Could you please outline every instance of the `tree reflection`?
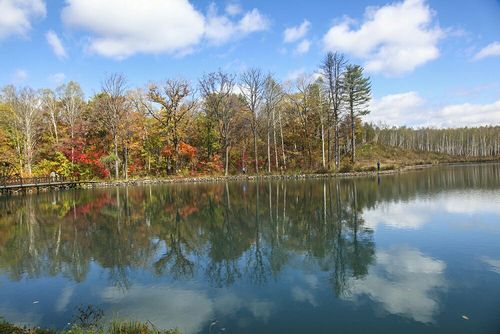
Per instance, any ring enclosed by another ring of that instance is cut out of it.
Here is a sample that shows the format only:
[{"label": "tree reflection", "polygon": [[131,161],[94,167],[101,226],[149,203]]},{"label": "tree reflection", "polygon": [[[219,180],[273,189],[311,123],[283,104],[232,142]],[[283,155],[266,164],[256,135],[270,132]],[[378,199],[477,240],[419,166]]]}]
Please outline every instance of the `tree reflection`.
[{"label": "tree reflection", "polygon": [[243,279],[260,285],[271,279],[278,279],[288,266],[316,267],[328,274],[333,291],[338,297],[351,294],[352,278],[363,279],[368,273],[368,267],[374,262],[375,244],[372,231],[365,224],[362,211],[372,208],[380,202],[407,200],[421,193],[433,193],[453,189],[473,188],[477,184],[492,187],[491,183],[484,185],[485,179],[498,180],[499,168],[497,164],[479,168],[451,169],[447,172],[428,171],[383,179],[379,186],[374,179],[295,181],[235,182],[216,184],[185,185],[177,184],[157,186],[66,191],[0,198],[0,272],[13,280],[48,276],[63,275],[77,282],[85,281],[92,262],[104,269],[112,283],[123,290],[131,286],[131,274],[136,270],[148,271],[153,275],[182,279],[202,275],[216,287],[229,286]]}]

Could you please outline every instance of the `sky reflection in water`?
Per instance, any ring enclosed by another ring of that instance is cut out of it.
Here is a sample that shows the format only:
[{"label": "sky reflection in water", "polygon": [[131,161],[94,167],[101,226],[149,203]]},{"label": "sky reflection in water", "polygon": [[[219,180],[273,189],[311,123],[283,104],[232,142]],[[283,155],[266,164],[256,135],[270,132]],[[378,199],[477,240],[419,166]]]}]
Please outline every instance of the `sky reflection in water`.
[{"label": "sky reflection in water", "polygon": [[82,304],[92,304],[104,309],[107,318],[123,317],[150,321],[162,328],[178,327],[186,333],[207,332],[211,322],[213,332],[289,332],[320,331],[362,332],[372,329],[402,332],[485,332],[499,330],[500,262],[500,164],[439,168],[377,178],[248,183],[242,182],[195,185],[170,185],[69,191],[0,199],[0,314],[9,320],[22,323],[63,328],[71,321],[76,308]]}]

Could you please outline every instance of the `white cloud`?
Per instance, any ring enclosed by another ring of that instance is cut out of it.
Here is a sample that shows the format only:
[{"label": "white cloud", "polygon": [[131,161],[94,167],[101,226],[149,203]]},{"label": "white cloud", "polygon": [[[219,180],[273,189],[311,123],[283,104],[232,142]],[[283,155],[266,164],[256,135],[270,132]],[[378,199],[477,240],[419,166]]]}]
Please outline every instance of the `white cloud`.
[{"label": "white cloud", "polygon": [[500,56],[500,42],[493,42],[488,45],[482,49],[474,56],[474,60],[479,60],[487,57]]},{"label": "white cloud", "polygon": [[297,41],[304,37],[307,33],[308,32],[311,25],[309,21],[304,19],[303,23],[298,26],[290,27],[285,29],[284,34],[284,43],[292,43]]},{"label": "white cloud", "polygon": [[379,303],[389,313],[404,316],[423,323],[432,323],[435,315],[439,312],[439,304],[434,295],[435,289],[442,289],[446,287],[446,281],[444,275],[446,264],[442,261],[425,256],[419,250],[403,247],[399,247],[384,251],[377,251],[376,256],[377,260],[375,265],[370,266],[369,273],[365,278],[354,281],[349,299],[355,299],[361,295],[368,295],[370,299]]},{"label": "white cloud", "polygon": [[64,287],[59,297],[56,302],[55,308],[57,312],[62,312],[66,311],[67,307],[69,304],[74,293],[74,287],[72,286],[67,286],[65,287]]},{"label": "white cloud", "polygon": [[295,50],[296,54],[304,54],[308,52],[310,48],[311,43],[309,40],[305,39],[304,40],[300,42],[297,46]]},{"label": "white cloud", "polygon": [[31,29],[31,20],[35,18],[43,18],[46,14],[46,6],[44,0],[0,0],[0,40],[8,37],[12,35],[16,35],[25,36]]},{"label": "white cloud", "polygon": [[88,51],[110,58],[123,59],[136,54],[185,54],[190,52],[205,39],[215,44],[220,44],[236,38],[267,29],[269,25],[268,20],[256,9],[247,12],[237,21],[233,21],[226,16],[218,16],[214,5],[210,5],[207,18],[200,12],[187,0],[151,0],[144,3],[133,0],[68,0],[62,12],[63,22],[68,26],[81,29],[90,33]]},{"label": "white cloud", "polygon": [[55,73],[49,76],[49,78],[48,78],[51,84],[52,84],[55,86],[57,86],[61,84],[66,80],[66,76],[64,73],[60,72],[59,73]]},{"label": "white cloud", "polygon": [[11,80],[13,84],[20,84],[24,82],[28,77],[28,73],[23,69],[17,69],[12,76],[12,80]]},{"label": "white cloud", "polygon": [[366,118],[367,121],[389,125],[424,126],[432,126],[445,128],[452,127],[496,125],[500,124],[500,100],[487,104],[474,104],[470,103],[447,105],[440,107],[433,107],[415,92],[407,92],[405,93],[391,94],[378,99],[373,99],[370,108],[371,112]]},{"label": "white cloud", "polygon": [[134,0],[68,0],[62,11],[62,19],[66,25],[77,28],[81,28],[91,33],[89,51],[108,57],[122,59],[137,53],[185,53],[201,41],[204,31],[204,17],[186,0],[152,0],[145,2],[138,2]]},{"label": "white cloud", "polygon": [[238,24],[238,27],[240,31],[246,34],[250,33],[255,32],[266,30],[269,28],[270,24],[267,18],[261,14],[258,10],[254,8],[249,12],[245,14]]},{"label": "white cloud", "polygon": [[480,259],[491,268],[490,269],[490,270],[496,273],[500,274],[500,259],[497,259],[488,257],[484,257]]},{"label": "white cloud", "polygon": [[52,49],[54,53],[59,59],[66,58],[67,54],[62,42],[58,36],[54,31],[51,30],[46,33],[46,37],[47,41],[52,48]]},{"label": "white cloud", "polygon": [[410,92],[387,95],[379,99],[372,99],[370,109],[371,110],[370,114],[366,116],[366,120],[372,122],[377,123],[381,122],[390,125],[413,125],[408,122],[415,122],[417,117],[418,119],[421,108],[425,103],[424,99],[419,96],[417,92],[411,91]]},{"label": "white cloud", "polygon": [[389,75],[398,75],[413,71],[416,67],[439,57],[438,43],[445,33],[433,21],[434,14],[424,0],[406,0],[402,2],[390,4],[378,8],[368,7],[365,12],[364,21],[359,26],[353,27],[353,20],[348,18],[339,23],[332,26],[323,39],[325,50],[346,52],[365,60],[365,66],[367,70],[374,73],[379,72]]},{"label": "white cloud", "polygon": [[183,333],[196,333],[201,331],[204,324],[214,317],[214,308],[212,302],[205,293],[189,290],[171,288],[160,286],[154,287],[138,286],[133,287],[125,292],[123,290],[113,287],[105,289],[102,295],[104,302],[112,304],[111,313],[115,316],[129,318],[133,320],[149,320],[156,326],[160,328],[180,328]]},{"label": "white cloud", "polygon": [[435,223],[434,217],[444,213],[453,219],[455,229],[459,224],[464,227],[467,227],[467,223],[471,221],[471,217],[473,216],[474,227],[477,228],[481,226],[488,227],[488,220],[483,218],[484,216],[495,215],[500,216],[500,195],[495,192],[479,192],[472,194],[465,194],[461,192],[446,192],[427,199],[417,199],[407,202],[402,201],[398,202],[382,202],[373,208],[366,210],[363,214],[367,227],[375,231],[380,224],[395,229],[418,230],[428,223]]},{"label": "white cloud", "polygon": [[286,82],[291,82],[296,80],[302,76],[306,75],[306,69],[304,68],[300,68],[291,71],[286,74],[284,80]]},{"label": "white cloud", "polygon": [[208,41],[216,45],[224,44],[231,40],[241,38],[251,33],[266,30],[270,26],[268,21],[256,8],[248,12],[238,21],[232,21],[229,17],[222,15],[218,15],[215,4],[211,4],[208,11],[205,28],[205,35]]},{"label": "white cloud", "polygon": [[225,7],[225,11],[227,15],[234,16],[240,14],[242,11],[242,9],[240,5],[236,3],[230,3]]},{"label": "white cloud", "polygon": [[269,300],[256,298],[252,296],[240,296],[228,291],[221,291],[216,296],[210,297],[206,292],[197,289],[177,288],[165,285],[146,286],[142,285],[136,285],[125,291],[115,287],[105,288],[101,294],[103,302],[110,304],[110,310],[106,312],[114,317],[121,317],[134,320],[150,321],[159,328],[173,328],[178,327],[184,334],[197,333],[207,330],[211,320],[220,315],[231,316],[244,309],[251,313],[255,320],[267,322],[276,308],[275,302]]}]

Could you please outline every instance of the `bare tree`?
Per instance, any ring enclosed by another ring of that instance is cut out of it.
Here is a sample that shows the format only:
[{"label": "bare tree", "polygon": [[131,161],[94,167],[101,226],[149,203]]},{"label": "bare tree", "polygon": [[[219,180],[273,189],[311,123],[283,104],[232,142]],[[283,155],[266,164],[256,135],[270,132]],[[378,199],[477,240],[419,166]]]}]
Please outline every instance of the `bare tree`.
[{"label": "bare tree", "polygon": [[[187,114],[193,111],[196,106],[196,100],[188,98],[192,95],[192,89],[187,81],[180,79],[167,80],[163,85],[154,84],[150,84],[147,95],[149,101],[160,106],[159,110],[153,109],[150,104],[143,105],[151,115],[162,124],[166,133],[167,141],[167,145],[172,145],[174,154],[173,158],[174,164],[174,172],[177,172],[178,154],[178,149],[181,139],[181,128]],[[170,171],[170,157],[168,157],[168,168]]]},{"label": "bare tree", "polygon": [[339,144],[340,138],[339,128],[342,99],[343,75],[347,62],[343,54],[335,52],[336,53],[328,52],[320,66],[321,75],[323,76],[326,87],[327,86],[329,97],[330,110],[327,121],[328,125],[327,132],[328,150],[328,166],[330,169],[331,153],[331,132],[330,128],[332,125],[334,133],[333,151],[335,166],[338,170],[340,163],[340,148]]},{"label": "bare tree", "polygon": [[288,96],[291,102],[294,106],[299,118],[304,138],[303,138],[308,157],[308,162],[310,168],[312,165],[312,140],[310,132],[314,125],[312,122],[313,111],[311,107],[311,98],[310,94],[313,82],[311,76],[305,74],[300,76],[295,80],[294,85],[295,92],[288,93]]},{"label": "bare tree", "polygon": [[127,105],[126,92],[126,78],[121,74],[110,74],[102,83],[102,91],[104,94],[103,98],[104,104],[103,113],[104,111],[103,119],[113,138],[114,152],[115,178],[119,178],[119,157],[118,153],[119,139],[118,137],[120,124],[123,114],[126,110]]},{"label": "bare tree", "polygon": [[68,124],[70,129],[71,151],[71,157],[72,169],[74,166],[74,154],[75,142],[74,144],[75,127],[78,120],[81,116],[81,114],[84,104],[84,95],[82,90],[79,84],[71,80],[70,82],[59,87],[57,90],[61,106],[62,116]]},{"label": "bare tree", "polygon": [[32,175],[32,167],[35,149],[39,136],[37,128],[41,119],[42,111],[41,107],[42,105],[39,93],[33,89],[28,87],[18,90],[12,86],[8,86],[3,89],[4,100],[11,110],[13,118],[13,124],[16,131],[19,135],[19,147],[18,152],[21,158],[20,164],[28,175]]},{"label": "bare tree", "polygon": [[59,102],[54,92],[50,89],[44,89],[41,91],[42,101],[42,106],[43,110],[49,118],[50,126],[50,130],[54,141],[56,145],[59,143],[59,133],[58,124],[61,119],[61,110]]},{"label": "bare tree", "polygon": [[251,126],[253,134],[254,150],[255,171],[258,175],[259,170],[258,161],[257,134],[257,130],[258,124],[257,120],[260,110],[264,93],[265,79],[260,69],[253,68],[244,72],[241,76],[241,90],[245,103],[246,107],[252,115]]},{"label": "bare tree", "polygon": [[263,101],[264,99],[264,110],[266,115],[267,121],[267,154],[268,160],[267,164],[269,174],[271,171],[271,150],[270,146],[271,138],[271,131],[272,129],[273,136],[275,159],[275,166],[278,171],[279,166],[277,149],[276,132],[276,113],[278,106],[281,102],[284,94],[281,85],[275,81],[273,77],[269,74],[266,78],[264,88]]},{"label": "bare tree", "polygon": [[200,89],[204,100],[204,104],[207,111],[207,117],[216,117],[218,124],[218,128],[221,139],[223,149],[225,153],[225,175],[228,175],[230,147],[233,139],[232,137],[234,130],[236,108],[234,108],[234,104],[231,98],[235,83],[235,75],[229,74],[219,70],[218,72],[214,72],[203,76],[199,83]]}]

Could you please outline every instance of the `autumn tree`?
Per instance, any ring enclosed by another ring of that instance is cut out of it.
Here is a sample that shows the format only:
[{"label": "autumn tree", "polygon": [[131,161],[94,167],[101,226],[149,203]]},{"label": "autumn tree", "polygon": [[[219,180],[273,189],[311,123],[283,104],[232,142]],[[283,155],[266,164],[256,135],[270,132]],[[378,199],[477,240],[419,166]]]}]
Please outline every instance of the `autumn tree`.
[{"label": "autumn tree", "polygon": [[41,100],[38,92],[31,88],[27,87],[21,89],[17,89],[13,86],[6,86],[3,91],[3,97],[5,102],[10,110],[11,122],[16,135],[16,140],[18,144],[18,153],[20,157],[20,164],[28,175],[32,175],[32,167],[34,160],[35,150],[39,137],[38,126],[41,120]]},{"label": "autumn tree", "polygon": [[42,89],[41,92],[42,102],[42,106],[44,114],[48,119],[50,124],[50,129],[51,135],[55,144],[59,144],[59,123],[61,120],[61,109],[59,101],[56,95],[53,90],[49,89]]},{"label": "autumn tree", "polygon": [[229,153],[234,134],[236,117],[235,118],[236,109],[234,103],[231,99],[235,84],[235,75],[220,71],[210,73],[202,77],[199,82],[200,89],[203,99],[204,107],[206,111],[206,117],[213,118],[217,121],[220,137],[225,156],[224,160],[225,170],[225,175],[228,175],[229,163]]},{"label": "autumn tree", "polygon": [[111,74],[102,82],[101,89],[104,94],[103,95],[101,101],[102,102],[101,106],[103,114],[102,119],[112,136],[113,140],[115,178],[119,178],[119,156],[118,152],[119,142],[119,130],[123,116],[126,111],[127,106],[126,89],[126,78],[120,74]]},{"label": "autumn tree", "polygon": [[84,95],[82,90],[79,84],[71,80],[70,82],[59,87],[57,90],[60,102],[62,119],[63,118],[69,126],[70,136],[71,156],[71,160],[72,168],[74,167],[74,163],[75,157],[74,158],[75,144],[75,127],[78,120],[81,116],[81,114],[84,104]]},{"label": "autumn tree", "polygon": [[370,78],[364,75],[362,67],[358,65],[347,65],[344,81],[344,87],[343,91],[344,95],[344,99],[349,115],[351,147],[351,160],[354,164],[356,157],[356,119],[361,116],[365,115],[369,113],[368,104],[371,98],[371,87]]},{"label": "autumn tree", "polygon": [[311,103],[311,90],[313,82],[312,77],[306,74],[303,74],[294,81],[294,91],[290,92],[288,96],[298,117],[302,134],[302,140],[304,144],[304,147],[307,153],[309,167],[312,167],[312,144],[314,129],[313,117],[314,117],[313,109]]},{"label": "autumn tree", "polygon": [[[190,85],[186,80],[178,79],[170,79],[161,84],[153,83],[149,85],[147,93],[147,98],[151,104],[144,105],[150,115],[160,122],[163,128],[167,142],[167,150],[172,149],[173,154],[167,154],[168,170],[172,169],[171,162],[173,159],[174,165],[174,173],[177,172],[179,152],[179,147],[182,137],[182,130],[188,114],[194,110],[196,106],[196,101],[191,98],[192,93],[192,89]],[[159,110],[150,105],[159,105]]]}]

